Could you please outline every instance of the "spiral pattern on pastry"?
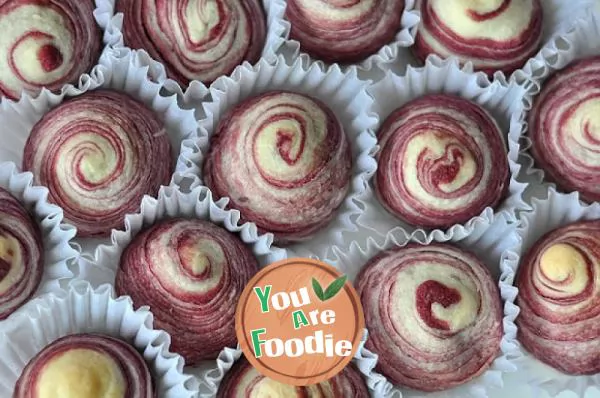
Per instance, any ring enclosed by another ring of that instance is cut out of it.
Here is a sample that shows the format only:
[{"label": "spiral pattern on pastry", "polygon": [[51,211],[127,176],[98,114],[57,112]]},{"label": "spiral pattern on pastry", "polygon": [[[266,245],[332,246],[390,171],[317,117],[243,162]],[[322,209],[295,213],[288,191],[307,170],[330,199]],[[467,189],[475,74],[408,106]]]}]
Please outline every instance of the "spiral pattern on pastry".
[{"label": "spiral pattern on pastry", "polygon": [[358,62],[377,52],[383,46],[393,41],[396,34],[401,29],[401,20],[405,5],[404,0],[288,0],[285,17],[291,24],[290,38],[299,42],[302,50],[315,58],[331,63],[349,63]]},{"label": "spiral pattern on pastry", "polygon": [[93,16],[94,4],[90,1],[68,0],[5,0],[0,3],[0,30],[3,36],[0,48],[0,93],[12,99],[19,99],[22,90],[36,96],[44,86],[52,91],[60,89],[65,84],[77,82],[80,76],[90,70],[97,63],[102,47],[102,33]]},{"label": "spiral pattern on pastry", "polygon": [[5,319],[12,313],[32,297],[41,282],[44,264],[41,232],[37,224],[20,202],[7,191],[0,187],[0,320]]},{"label": "spiral pattern on pastry", "polygon": [[144,194],[155,195],[161,184],[168,184],[172,168],[171,146],[163,124],[152,110],[125,94],[114,91],[102,90],[87,93],[66,101],[50,111],[34,126],[25,146],[23,168],[33,173],[35,183],[49,188],[49,200],[63,208],[66,221],[77,227],[79,237],[108,236],[113,228],[121,228],[125,215],[136,211]]},{"label": "spiral pattern on pastry", "polygon": [[518,328],[518,338],[525,348],[540,360],[567,374],[580,375],[596,374],[600,372],[600,221],[585,221],[571,224],[551,231],[538,240],[528,252],[519,266],[514,284],[520,289],[516,304],[520,307],[520,313],[516,320]]},{"label": "spiral pattern on pastry", "polygon": [[391,114],[386,120],[378,133],[380,150],[377,155],[378,169],[375,178],[375,189],[381,203],[391,213],[413,225],[425,228],[445,228],[465,222],[478,215],[487,207],[495,207],[503,198],[508,187],[509,169],[506,150],[501,131],[494,119],[481,107],[465,99],[447,95],[428,95],[408,103]]},{"label": "spiral pattern on pastry", "polygon": [[237,302],[248,281],[258,270],[258,263],[252,252],[237,236],[209,222],[196,219],[171,219],[154,225],[137,235],[123,252],[116,280],[116,290],[118,294],[131,296],[136,307],[149,305],[154,315],[155,327],[169,332],[172,339],[172,350],[181,354],[189,367],[205,359],[214,359],[224,347],[236,347],[235,322],[234,318]]},{"label": "spiral pattern on pastry", "polygon": [[260,0],[177,0],[169,1],[147,0],[117,1],[116,11],[124,13],[123,31],[125,43],[128,47],[144,49],[154,58],[164,63],[168,76],[186,86],[191,80],[199,80],[206,84],[211,84],[219,76],[228,75],[239,65],[246,61],[253,63],[259,61],[266,39],[266,17]]},{"label": "spiral pattern on pastry", "polygon": [[307,239],[330,222],[345,196],[349,187],[352,164],[350,145],[341,124],[333,112],[322,102],[304,95],[290,92],[274,91],[246,100],[222,117],[210,143],[210,150],[204,165],[204,181],[217,197],[230,197],[230,207],[240,210],[243,220],[255,223],[261,231],[274,232],[276,241],[280,244]]},{"label": "spiral pattern on pastry", "polygon": [[449,244],[434,244],[428,245],[410,244],[404,247],[383,252],[370,260],[357,277],[357,291],[361,299],[370,336],[365,346],[379,356],[377,369],[393,383],[424,391],[444,390],[467,382],[484,372],[498,355],[503,332],[500,294],[496,285],[487,269],[474,255]]},{"label": "spiral pattern on pastry", "polygon": [[554,182],[564,191],[579,191],[582,199],[591,202],[600,201],[600,56],[580,61],[557,73],[545,83],[540,94],[535,100],[529,117],[530,137],[532,142],[531,153],[537,165],[544,170],[549,180]]},{"label": "spiral pattern on pastry", "polygon": [[413,49],[416,56],[424,63],[429,54],[436,54],[443,58],[456,57],[463,63],[472,62],[475,70],[482,71],[491,76],[498,70],[508,75],[525,64],[527,60],[536,54],[541,45],[543,21],[543,10],[540,0],[419,0],[417,7],[421,12],[421,20]]},{"label": "spiral pattern on pastry", "polygon": [[334,377],[324,382],[308,386],[296,386],[284,384],[266,377],[259,373],[246,359],[241,357],[226,374],[219,386],[217,398],[247,398],[266,397],[307,398],[341,398],[345,397],[366,398],[370,396],[368,389],[361,374],[354,365],[350,364]]},{"label": "spiral pattern on pastry", "polygon": [[144,359],[133,347],[121,340],[108,336],[96,334],[76,334],[63,337],[48,345],[28,363],[18,380],[12,398],[37,398],[50,397],[73,398],[157,398],[151,374]]}]

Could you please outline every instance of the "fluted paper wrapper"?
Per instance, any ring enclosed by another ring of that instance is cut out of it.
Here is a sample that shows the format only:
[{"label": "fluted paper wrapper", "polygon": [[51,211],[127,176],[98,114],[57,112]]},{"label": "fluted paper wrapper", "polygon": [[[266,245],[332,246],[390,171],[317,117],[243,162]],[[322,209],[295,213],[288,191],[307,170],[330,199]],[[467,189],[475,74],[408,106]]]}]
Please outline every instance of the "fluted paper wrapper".
[{"label": "fluted paper wrapper", "polygon": [[[420,17],[419,13],[416,9],[416,0],[405,0],[405,6],[401,20],[401,24],[392,42],[381,47],[376,53],[369,56],[361,62],[354,64],[362,72],[372,70],[374,66],[396,62],[405,57],[405,51],[414,44]],[[305,65],[316,63],[325,68],[325,62],[318,60],[303,52],[300,44],[297,40],[288,39],[285,43],[284,49],[293,60],[300,58]],[[289,37],[291,26],[290,22],[285,19],[285,38]],[[351,65],[337,65],[345,70]]]},{"label": "fluted paper wrapper", "polygon": [[[427,61],[425,68],[416,68],[408,67],[406,76],[401,77],[388,71],[383,79],[369,87],[368,91],[375,99],[374,109],[378,115],[378,128],[393,111],[408,102],[428,94],[439,93],[454,95],[470,100],[482,106],[496,119],[504,135],[511,177],[507,195],[495,209],[488,207],[478,216],[462,224],[456,224],[445,230],[416,228],[390,214],[380,203],[373,188],[372,177],[366,193],[356,199],[365,210],[357,219],[357,224],[369,232],[368,240],[379,242],[390,239],[399,245],[411,240],[426,244],[435,240],[461,239],[465,238],[478,228],[489,224],[500,215],[506,216],[510,219],[516,219],[516,211],[529,208],[522,196],[528,184],[516,180],[521,167],[518,162],[519,152],[519,139],[524,122],[523,106],[526,89],[513,81],[507,87],[498,82],[491,83],[483,73],[472,74],[460,68],[455,60],[446,60],[438,64]],[[359,242],[362,248],[365,242]]]},{"label": "fluted paper wrapper", "polygon": [[[222,350],[217,359],[203,369],[199,370],[197,373],[200,380],[199,395],[200,398],[212,398],[216,397],[221,382],[227,373],[232,367],[243,355],[242,351],[239,347],[235,349],[231,348],[226,348]],[[377,361],[377,356],[365,348],[364,345],[368,337],[368,331],[365,329],[364,335],[354,356],[352,362],[363,374],[364,378],[372,397],[383,397],[385,392],[383,382],[384,378],[373,370]]]},{"label": "fluted paper wrapper", "polygon": [[[367,181],[376,170],[376,163],[372,155],[375,144],[373,129],[377,124],[377,117],[372,112],[373,100],[366,92],[367,83],[357,79],[356,67],[343,72],[335,65],[327,69],[315,64],[306,69],[298,59],[290,66],[286,64],[284,58],[280,56],[275,64],[269,64],[264,60],[254,67],[246,63],[236,69],[231,76],[218,79],[210,88],[210,100],[204,103],[205,119],[199,120],[201,137],[212,135],[223,115],[238,104],[247,99],[266,92],[277,90],[285,90],[304,94],[320,100],[334,112],[342,124],[349,141],[352,152],[352,162],[353,166],[349,192],[331,222],[310,239],[287,247],[292,255],[302,257],[323,258],[330,249],[330,245],[343,243],[342,233],[358,230],[353,220],[362,210],[354,200],[365,192]],[[196,151],[192,152],[186,147],[181,154],[192,161],[185,175],[196,175],[193,186],[202,185],[202,167],[204,158],[209,150],[208,142],[198,142]]]},{"label": "fluted paper wrapper", "polygon": [[[385,393],[380,397],[391,398],[461,398],[470,397],[485,398],[488,390],[503,387],[502,374],[515,372],[517,368],[515,362],[521,355],[517,347],[515,319],[518,312],[514,304],[516,289],[509,278],[509,273],[516,265],[519,239],[516,233],[517,224],[513,222],[505,215],[500,215],[490,222],[480,225],[467,236],[449,235],[436,238],[435,242],[449,242],[473,253],[486,265],[494,278],[498,280],[500,293],[504,304],[503,326],[504,331],[498,356],[482,375],[465,384],[445,391],[430,393],[417,391],[400,386],[394,386],[381,375],[377,386]],[[384,240],[379,242],[370,239],[364,249],[356,241],[352,242],[348,250],[343,251],[338,248],[334,248],[334,255],[327,261],[348,276],[349,280],[354,281],[362,267],[372,258],[381,252],[395,247],[404,246],[409,242],[398,244],[392,235],[388,234]]]},{"label": "fluted paper wrapper", "polygon": [[[103,46],[100,59],[97,62],[90,70],[80,76],[77,82],[70,83],[63,86],[58,94],[63,94],[67,92],[80,91],[85,91],[91,86],[95,85],[100,78],[100,71],[102,62],[102,58],[114,54],[113,47],[118,43],[118,39],[111,33],[111,29],[109,21],[113,18],[111,10],[107,10],[101,4],[103,0],[95,0],[96,7],[93,13],[97,24],[99,25],[103,32]],[[2,96],[1,101],[3,107],[5,102],[15,102]],[[21,95],[21,100],[30,95],[24,92]],[[41,94],[49,93],[49,89],[43,88]]]},{"label": "fluted paper wrapper", "polygon": [[[177,159],[171,181],[172,184],[180,184],[185,181],[184,171],[187,169],[185,156],[180,156],[181,147],[192,146],[203,139],[198,137],[198,127],[193,110],[184,110],[179,106],[175,95],[167,97],[160,95],[162,84],[151,80],[154,72],[161,69],[154,61],[148,60],[145,53],[129,52],[123,57],[119,58],[113,55],[103,55],[98,73],[98,79],[90,82],[85,88],[79,89],[72,87],[59,94],[54,94],[47,91],[34,98],[24,95],[18,103],[3,103],[0,112],[0,125],[4,126],[0,133],[0,139],[3,144],[0,148],[0,161],[11,161],[21,167],[25,145],[32,128],[47,112],[68,98],[82,95],[96,89],[112,89],[126,93],[145,104],[154,111],[165,124],[167,134],[170,140],[174,159]],[[90,251],[99,243],[106,240],[90,239],[75,241],[83,245],[84,251]]]},{"label": "fluted paper wrapper", "polygon": [[157,396],[163,398],[184,398],[197,396],[198,382],[191,376],[183,373],[183,358],[169,351],[170,341],[169,335],[163,331],[153,329],[153,317],[147,306],[134,311],[131,300],[126,297],[115,298],[109,285],[101,286],[94,290],[89,284],[83,281],[77,281],[72,284],[68,290],[47,294],[30,303],[26,310],[13,319],[10,326],[0,331],[0,338],[4,343],[0,349],[0,397],[11,397],[16,382],[24,368],[33,357],[46,346],[63,336],[80,333],[92,333],[103,334],[122,339],[136,348],[144,358],[153,376],[155,386],[158,392]]},{"label": "fluted paper wrapper", "polygon": [[[149,196],[144,197],[139,213],[125,216],[125,230],[119,231],[113,230],[111,238],[113,244],[99,246],[93,258],[87,255],[82,256],[80,260],[81,278],[87,280],[94,286],[106,284],[114,285],[117,271],[119,267],[121,255],[125,249],[142,230],[162,220],[181,217],[189,219],[196,218],[209,221],[239,236],[242,241],[250,248],[256,257],[261,267],[288,258],[285,250],[272,246],[273,235],[269,234],[259,234],[254,224],[248,223],[240,223],[239,212],[232,210],[224,210],[225,204],[223,200],[215,202],[212,197],[211,193],[206,187],[196,187],[188,193],[184,193],[174,187],[162,187],[156,199]],[[189,368],[190,372],[198,373],[202,369],[210,365],[213,361],[205,361],[195,368]]]},{"label": "fluted paper wrapper", "polygon": [[[271,63],[275,61],[276,55],[279,49],[284,43],[289,30],[284,20],[285,6],[285,0],[262,0],[263,8],[266,14],[266,18],[267,28],[266,37],[261,57]],[[105,40],[108,40],[120,55],[126,54],[129,49],[128,45],[124,41],[123,32],[123,27],[124,17],[123,13],[115,13],[116,5],[116,0],[96,0],[97,8],[96,13],[96,17],[105,31]],[[180,98],[187,104],[193,104],[193,99],[198,100],[202,99],[207,91],[206,85],[196,80],[192,81],[187,88],[182,88],[179,84],[172,80],[164,72],[159,82],[165,82],[166,87],[170,93],[177,93]],[[135,50],[144,50],[142,49],[132,49]]]},{"label": "fluted paper wrapper", "polygon": [[[549,188],[547,198],[543,199],[536,198],[532,199],[534,212],[522,213],[522,224],[517,230],[521,241],[516,251],[518,255],[514,262],[506,264],[507,277],[506,282],[512,284],[520,260],[535,243],[545,234],[555,229],[578,221],[591,220],[600,220],[600,202],[589,205],[580,201],[578,193],[563,194],[558,192],[553,188]],[[518,344],[519,349],[523,354],[517,363],[519,370],[517,377],[519,382],[547,392],[553,397],[563,391],[573,391],[578,397],[583,397],[587,388],[593,386],[600,386],[600,374],[589,376],[575,376],[567,375],[539,361]]]},{"label": "fluted paper wrapper", "polygon": [[285,250],[272,246],[273,236],[269,234],[259,234],[255,225],[251,223],[240,223],[240,216],[238,211],[232,210],[225,210],[225,200],[214,201],[211,192],[205,187],[196,187],[186,194],[174,187],[161,187],[156,199],[147,195],[143,198],[139,212],[125,216],[125,230],[113,230],[111,236],[111,244],[98,246],[93,257],[87,254],[83,255],[80,260],[80,277],[88,281],[95,287],[106,283],[114,284],[122,253],[140,231],[160,221],[172,218],[182,218],[207,220],[239,236],[242,241],[251,248],[261,267],[288,257]]},{"label": "fluted paper wrapper", "polygon": [[114,1],[111,8],[106,0],[95,0],[96,7],[94,11],[94,16],[96,21],[103,31],[103,40],[106,46],[111,49],[122,43],[122,36],[119,30],[116,26],[117,18],[114,14]]},{"label": "fluted paper wrapper", "polygon": [[[576,21],[574,28],[567,33],[560,36],[561,48],[556,51],[556,56],[549,61],[544,61],[538,58],[531,65],[531,87],[525,98],[525,106],[522,118],[527,121],[528,115],[535,99],[541,92],[545,80],[556,72],[566,67],[573,62],[587,57],[600,55],[600,13],[590,13],[587,18]],[[545,181],[545,175],[544,170],[537,168],[529,150],[533,144],[527,135],[527,124],[523,124],[522,136],[522,163],[524,167],[524,172],[531,181],[538,183],[543,183],[545,187],[552,187],[556,188],[556,184]]]},{"label": "fluted paper wrapper", "polygon": [[[4,189],[17,199],[30,214],[41,230],[43,249],[44,272],[39,286],[33,298],[48,292],[58,291],[66,285],[68,280],[72,279],[77,272],[77,260],[80,253],[70,244],[76,233],[75,227],[63,223],[63,211],[58,207],[47,202],[48,192],[46,188],[33,185],[33,175],[29,173],[19,173],[15,164],[8,162],[0,162],[0,187]],[[24,310],[25,305],[18,309],[5,321],[0,321],[0,325],[12,323],[15,315]]]},{"label": "fluted paper wrapper", "polygon": [[[543,70],[549,67],[556,67],[563,64],[565,58],[571,51],[571,46],[570,41],[573,36],[576,25],[580,23],[585,19],[589,20],[593,9],[597,1],[595,0],[572,0],[568,1],[558,0],[543,0],[542,5],[544,13],[542,40],[541,48],[536,55],[532,58],[520,69],[514,72],[511,78],[521,82],[539,77]],[[494,76],[504,81],[505,77],[498,71]],[[597,43],[597,37],[592,40]]]}]

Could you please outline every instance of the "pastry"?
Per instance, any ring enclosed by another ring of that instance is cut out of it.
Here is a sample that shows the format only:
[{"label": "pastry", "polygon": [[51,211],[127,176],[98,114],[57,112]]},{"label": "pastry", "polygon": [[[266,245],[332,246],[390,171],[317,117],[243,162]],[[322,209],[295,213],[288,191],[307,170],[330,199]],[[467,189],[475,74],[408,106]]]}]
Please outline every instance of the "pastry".
[{"label": "pastry", "polygon": [[490,76],[496,71],[500,71],[508,75],[525,64],[527,60],[536,54],[541,45],[543,21],[543,10],[540,0],[418,0],[417,8],[421,13],[421,20],[413,49],[417,58],[424,62],[429,54],[435,54],[443,58],[456,57],[461,63],[472,62],[475,70],[484,72]]},{"label": "pastry", "polygon": [[148,305],[154,315],[154,326],[170,333],[172,341],[171,349],[184,357],[187,366],[192,366],[205,359],[215,359],[224,347],[235,347],[237,342],[234,317],[237,303],[242,292],[249,280],[258,270],[258,263],[251,250],[236,236],[224,229],[209,222],[196,219],[172,219],[157,223],[136,236],[123,252],[116,278],[116,290],[118,294],[131,296],[136,307]]},{"label": "pastry", "polygon": [[243,220],[255,223],[261,232],[272,232],[279,244],[307,239],[331,221],[345,197],[349,187],[352,164],[350,145],[341,124],[333,112],[324,103],[304,95],[290,92],[272,91],[244,101],[222,117],[210,142],[210,149],[203,167],[205,183],[217,197],[230,197],[230,207],[240,210]]},{"label": "pastry", "polygon": [[168,76],[186,86],[191,80],[199,80],[207,85],[220,76],[229,74],[239,65],[246,61],[253,63],[258,62],[266,41],[266,18],[260,0],[223,0],[194,2],[181,0],[166,1],[148,0],[119,0],[115,10],[124,14],[123,30],[125,45],[135,49],[144,49],[155,59],[165,65]]},{"label": "pastry", "polygon": [[508,188],[509,170],[506,149],[499,126],[483,108],[465,99],[447,95],[438,94],[421,97],[406,104],[392,113],[385,121],[378,133],[380,150],[377,155],[378,169],[375,178],[375,191],[382,205],[391,213],[410,224],[424,228],[447,228],[455,224],[461,224],[480,214],[487,207],[495,207],[504,197]]},{"label": "pastry", "polygon": [[72,398],[156,398],[150,372],[142,356],[130,345],[116,338],[94,334],[75,334],[63,337],[53,342],[36,355],[26,366],[18,380],[12,398],[40,398],[49,397]]},{"label": "pastry", "polygon": [[311,0],[288,0],[285,16],[291,25],[290,38],[299,42],[302,50],[312,57],[330,63],[348,63],[359,62],[371,55],[377,53],[379,49],[393,41],[397,33],[401,28],[401,20],[405,4],[404,0],[367,0],[345,1]]},{"label": "pastry", "polygon": [[598,116],[600,112],[600,56],[582,60],[557,73],[544,83],[541,93],[535,100],[529,116],[529,133],[532,144],[531,153],[537,166],[543,169],[548,180],[555,182],[563,191],[579,191],[581,199],[589,202],[600,201],[600,120]]},{"label": "pastry", "polygon": [[246,398],[255,397],[318,398],[343,398],[347,397],[360,398],[368,398],[370,395],[362,375],[352,363],[330,380],[315,385],[300,387],[284,384],[266,377],[259,373],[245,358],[241,358],[231,368],[220,383],[217,398]]},{"label": "pastry", "polygon": [[49,201],[63,208],[66,222],[77,227],[79,237],[100,237],[109,236],[112,229],[122,228],[125,214],[135,212],[145,194],[154,195],[158,192],[160,185],[169,183],[173,163],[170,143],[163,124],[152,110],[125,94],[108,90],[101,90],[86,93],[66,101],[49,111],[33,128],[24,148],[23,169],[33,173],[35,184],[49,187]]},{"label": "pastry", "polygon": [[449,244],[431,244],[426,246],[410,244],[404,247],[383,252],[369,261],[357,277],[356,287],[362,303],[369,335],[365,347],[380,356],[376,369],[394,384],[424,391],[445,390],[467,382],[481,374],[489,367],[499,352],[503,333],[501,300],[499,290],[486,267],[472,254]]},{"label": "pastry", "polygon": [[66,84],[77,82],[81,75],[91,70],[98,60],[102,49],[102,33],[93,16],[94,5],[92,1],[66,0],[5,0],[0,3],[0,29],[3,33],[3,39],[0,45],[0,94],[12,99],[19,99],[23,91],[36,96],[44,86],[52,91],[59,90]]},{"label": "pastry", "polygon": [[0,188],[0,320],[5,319],[12,313],[31,298],[37,289],[42,279],[44,263],[41,231],[37,224],[20,202],[4,189]]},{"label": "pastry", "polygon": [[515,285],[519,290],[516,303],[521,309],[516,321],[518,328],[518,339],[527,350],[540,360],[565,373],[575,375],[588,375],[600,373],[600,220],[574,223],[549,232],[536,242],[524,257],[519,266],[515,280]]}]

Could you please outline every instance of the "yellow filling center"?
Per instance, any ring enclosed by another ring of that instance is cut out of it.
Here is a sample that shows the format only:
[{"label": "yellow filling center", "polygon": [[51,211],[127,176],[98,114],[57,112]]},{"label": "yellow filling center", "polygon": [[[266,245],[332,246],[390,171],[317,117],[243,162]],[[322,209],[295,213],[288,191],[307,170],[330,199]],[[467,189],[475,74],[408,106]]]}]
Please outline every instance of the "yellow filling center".
[{"label": "yellow filling center", "polygon": [[561,283],[571,278],[571,282],[562,286],[560,290],[570,293],[577,293],[583,291],[587,285],[588,279],[584,257],[572,246],[568,244],[559,243],[548,247],[542,254],[540,260],[540,266],[543,273],[550,281]]},{"label": "yellow filling center", "polygon": [[12,236],[6,237],[8,236],[0,236],[0,258],[9,263],[12,263],[16,254],[18,250],[18,242]]},{"label": "yellow filling center", "polygon": [[110,357],[89,349],[72,349],[50,360],[42,371],[37,384],[37,397],[42,398],[54,398],[58,397],[65,398],[124,398],[126,389],[125,382],[118,364]]},{"label": "yellow filling center", "polygon": [[281,397],[296,396],[296,387],[294,386],[281,383],[268,378],[263,378],[252,390],[249,398],[262,398]]}]

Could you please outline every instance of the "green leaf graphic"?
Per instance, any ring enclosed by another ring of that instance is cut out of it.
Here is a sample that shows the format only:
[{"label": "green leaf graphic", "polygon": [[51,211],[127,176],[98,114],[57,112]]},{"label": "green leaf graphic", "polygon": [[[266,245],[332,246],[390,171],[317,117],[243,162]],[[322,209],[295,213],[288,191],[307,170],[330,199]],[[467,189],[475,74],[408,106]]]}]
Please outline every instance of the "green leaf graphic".
[{"label": "green leaf graphic", "polygon": [[323,290],[321,286],[318,281],[314,278],[312,278],[312,286],[314,291],[318,298],[322,301],[324,301],[324,295]]},{"label": "green leaf graphic", "polygon": [[330,284],[325,291],[324,296],[322,301],[325,301],[330,299],[334,297],[343,287],[346,282],[348,276],[344,275],[343,275]]}]

